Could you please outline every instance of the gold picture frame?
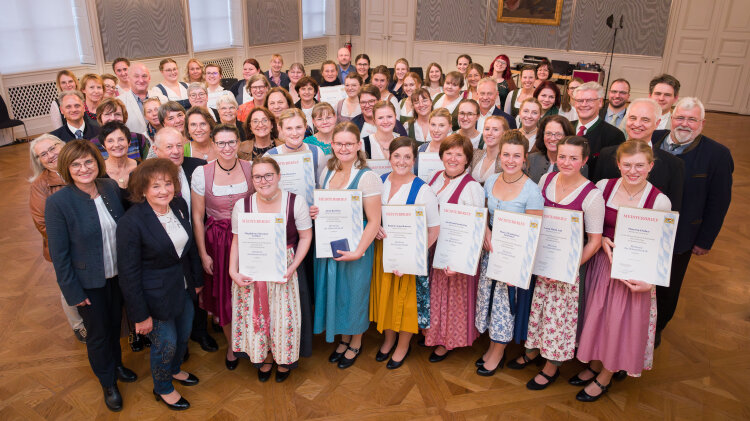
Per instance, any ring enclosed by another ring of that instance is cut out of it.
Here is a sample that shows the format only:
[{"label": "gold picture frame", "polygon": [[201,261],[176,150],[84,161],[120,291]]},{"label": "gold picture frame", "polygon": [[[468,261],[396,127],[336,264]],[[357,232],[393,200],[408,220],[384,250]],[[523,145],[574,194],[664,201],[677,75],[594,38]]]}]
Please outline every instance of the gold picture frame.
[{"label": "gold picture frame", "polygon": [[[563,0],[498,0],[497,22],[517,23],[556,26],[560,25],[562,10]],[[554,10],[550,9],[554,5]]]}]

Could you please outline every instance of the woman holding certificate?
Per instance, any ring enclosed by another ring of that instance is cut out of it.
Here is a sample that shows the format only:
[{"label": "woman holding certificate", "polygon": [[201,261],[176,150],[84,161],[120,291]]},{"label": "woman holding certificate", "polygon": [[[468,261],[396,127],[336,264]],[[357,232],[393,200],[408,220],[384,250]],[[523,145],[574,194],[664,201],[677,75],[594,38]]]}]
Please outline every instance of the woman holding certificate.
[{"label": "woman holding certificate", "polygon": [[[439,362],[446,358],[451,349],[459,347],[470,346],[479,335],[474,325],[475,306],[477,287],[477,276],[453,272],[449,268],[443,269],[431,268],[430,273],[430,328],[426,330],[425,339],[426,346],[436,346],[429,358],[429,362]],[[439,155],[445,168],[431,177],[430,185],[441,205],[447,203],[478,207],[483,207],[485,202],[483,187],[471,177],[468,170],[473,154],[473,147],[468,139],[458,134],[452,134],[440,143]]]},{"label": "woman holding certificate", "polygon": [[[398,271],[385,274],[383,265],[384,251],[384,241],[375,241],[375,261],[370,296],[370,320],[376,322],[378,331],[385,332],[385,339],[376,356],[376,361],[383,362],[393,353],[387,365],[388,369],[395,369],[401,366],[409,353],[411,336],[421,329],[429,328],[429,282],[427,277],[403,274]],[[384,186],[381,201],[383,205],[423,205],[425,210],[427,233],[427,243],[424,249],[425,253],[437,240],[440,227],[440,222],[437,198],[427,184],[413,174],[413,167],[417,153],[417,147],[413,139],[406,137],[399,137],[390,144],[390,161],[393,171],[382,176]],[[383,240],[389,233],[381,227],[376,238]]]},{"label": "woman holding certificate", "polygon": [[[339,257],[325,258],[315,258],[315,304],[314,333],[326,332],[326,341],[333,342],[335,335],[341,335],[338,346],[329,357],[329,362],[338,363],[338,368],[347,368],[353,365],[360,352],[362,343],[362,334],[369,328],[368,306],[374,254],[372,243],[380,227],[382,182],[376,173],[367,168],[364,152],[360,150],[360,132],[352,122],[338,123],[334,130],[332,146],[335,155],[328,161],[327,170],[321,175],[320,184],[321,189],[361,190],[365,220],[365,226],[356,249],[350,251],[338,249]],[[318,207],[311,206],[311,215],[314,219],[318,213]]]},{"label": "woman holding certificate", "polygon": [[395,108],[391,102],[381,100],[373,106],[373,117],[375,121],[376,132],[363,138],[362,141],[362,147],[368,159],[373,159],[380,160],[389,159],[389,146],[394,139],[399,135],[393,131],[396,121],[396,112]]},{"label": "woman holding certificate", "polygon": [[296,153],[309,151],[312,155],[313,167],[315,171],[315,181],[319,178],[320,174],[325,168],[327,161],[325,153],[317,146],[313,144],[308,144],[304,142],[307,123],[304,113],[299,108],[290,108],[282,112],[278,118],[279,130],[285,141],[285,143],[269,150],[264,156],[281,154]]},{"label": "woman holding certificate", "polygon": [[591,362],[587,368],[569,380],[572,385],[587,385],[575,396],[578,400],[586,402],[595,401],[609,389],[613,373],[623,369],[631,376],[638,377],[643,369],[650,369],[652,365],[656,320],[656,303],[655,288],[646,282],[610,278],[614,234],[618,208],[622,206],[670,211],[672,202],[646,179],[654,164],[653,151],[646,143],[632,140],[619,145],[616,156],[622,177],[617,179],[605,179],[598,182],[597,187],[603,191],[603,197],[606,204],[602,248],[593,258],[587,269],[585,295],[585,312],[577,356],[583,362]]},{"label": "woman holding certificate", "polygon": [[[201,294],[202,308],[211,313],[218,324],[222,327],[228,343],[232,343],[231,325],[232,311],[231,279],[229,273],[229,258],[232,241],[231,222],[231,215],[234,204],[253,193],[254,188],[251,182],[251,164],[238,158],[239,136],[236,126],[218,124],[212,131],[213,144],[217,152],[217,159],[195,169],[191,181],[192,219],[196,242],[205,274],[205,287]],[[227,350],[225,365],[230,370],[234,370],[239,362],[230,345]]]},{"label": "woman holding certificate", "polygon": [[[526,384],[529,390],[543,390],[559,377],[559,365],[575,356],[576,338],[578,323],[579,281],[576,274],[576,281],[570,284],[538,275],[533,295],[528,327],[528,336],[525,344],[526,353],[509,364],[509,368],[520,369],[538,358],[545,358],[547,362],[541,371]],[[579,172],[589,156],[589,144],[584,137],[569,136],[557,143],[557,165],[560,171],[543,175],[540,182],[545,207],[552,207],[583,212],[583,223],[588,240],[581,250],[581,258],[576,267],[588,261],[601,248],[601,239],[604,216],[604,202],[600,191]]]},{"label": "woman holding certificate", "polygon": [[[512,286],[500,281],[488,278],[486,274],[489,260],[489,253],[492,252],[491,233],[492,226],[489,225],[484,240],[485,251],[480,264],[480,276],[477,296],[475,325],[481,334],[489,329],[490,347],[477,362],[477,374],[484,376],[492,376],[498,368],[502,368],[505,358],[504,350],[507,344],[515,337],[517,344],[526,339],[530,307],[533,294],[533,283],[526,289]],[[491,225],[496,210],[537,215],[542,216],[544,200],[537,184],[523,173],[523,168],[527,157],[528,141],[519,130],[511,130],[503,135],[499,145],[499,156],[502,172],[491,175],[484,185]],[[505,122],[503,117],[495,117]]]},{"label": "woman holding certificate", "polygon": [[472,162],[472,177],[479,182],[483,184],[493,174],[501,172],[501,160],[499,159],[501,138],[509,129],[507,121],[503,116],[488,116],[485,121],[482,136],[482,148],[474,150],[474,156]]},{"label": "woman holding certificate", "polygon": [[[255,158],[252,167],[252,177],[255,193],[235,203],[232,212],[232,240],[229,269],[234,285],[232,285],[233,306],[232,321],[233,328],[232,348],[247,354],[258,369],[258,379],[263,383],[270,378],[274,361],[277,365],[276,382],[282,382],[288,378],[291,369],[296,368],[300,354],[310,356],[312,332],[309,326],[311,319],[310,306],[301,302],[307,299],[307,285],[298,278],[298,269],[310,248],[312,237],[312,225],[307,204],[300,197],[279,188],[280,166],[270,157]],[[286,231],[285,271],[282,282],[253,278],[244,273],[240,273],[244,256],[240,255],[240,242],[245,240],[241,229],[242,215],[255,213],[268,214],[283,214]],[[303,333],[307,324],[308,334]]]}]

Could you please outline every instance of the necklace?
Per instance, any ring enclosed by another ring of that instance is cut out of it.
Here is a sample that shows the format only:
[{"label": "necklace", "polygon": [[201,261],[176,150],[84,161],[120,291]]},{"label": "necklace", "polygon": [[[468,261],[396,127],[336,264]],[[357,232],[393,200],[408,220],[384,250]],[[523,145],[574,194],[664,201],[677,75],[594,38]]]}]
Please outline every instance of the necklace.
[{"label": "necklace", "polygon": [[628,195],[628,199],[629,201],[633,201],[637,195],[641,193],[645,188],[647,184],[643,184],[645,185],[637,192],[633,194],[631,194],[629,190],[627,188],[623,182],[621,185]]},{"label": "necklace", "polygon": [[280,192],[278,190],[273,196],[267,199],[264,197],[260,195],[258,195],[259,198],[266,202],[271,202],[275,200],[279,195]]},{"label": "necklace", "polygon": [[167,208],[167,211],[163,213],[158,212],[154,207],[154,210],[155,214],[159,217],[163,217],[169,214],[170,210],[168,206]]},{"label": "necklace", "polygon": [[521,174],[516,180],[510,182],[505,179],[504,174],[505,174],[504,172],[500,174],[503,180],[506,184],[512,184],[518,182],[524,175],[522,171]]},{"label": "necklace", "polygon": [[288,145],[290,144],[285,143],[284,146],[285,147],[289,150],[292,151],[297,151],[299,150],[305,145],[303,141],[297,148],[293,148]]},{"label": "necklace", "polygon": [[230,175],[232,170],[236,167],[238,160],[238,158],[235,158],[235,161],[232,167],[228,169],[224,168],[220,163],[218,159],[216,161],[218,166],[229,175]]},{"label": "necklace", "polygon": [[455,175],[453,176],[449,176],[445,171],[443,172],[445,177],[450,180],[454,179],[464,174],[462,173],[464,172]]}]

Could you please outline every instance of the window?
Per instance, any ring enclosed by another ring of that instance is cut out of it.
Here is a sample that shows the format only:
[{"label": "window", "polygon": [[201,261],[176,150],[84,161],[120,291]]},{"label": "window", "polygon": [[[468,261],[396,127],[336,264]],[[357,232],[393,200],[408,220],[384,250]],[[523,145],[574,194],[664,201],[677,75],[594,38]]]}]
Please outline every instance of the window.
[{"label": "window", "polygon": [[243,45],[242,35],[243,31],[242,24],[242,10],[239,0],[189,0],[189,7],[193,47],[193,51],[205,51],[221,49]]},{"label": "window", "polygon": [[329,15],[333,10],[332,2],[325,0],[302,0],[302,17],[303,39],[308,39],[321,37],[329,35],[329,22],[331,22]]}]

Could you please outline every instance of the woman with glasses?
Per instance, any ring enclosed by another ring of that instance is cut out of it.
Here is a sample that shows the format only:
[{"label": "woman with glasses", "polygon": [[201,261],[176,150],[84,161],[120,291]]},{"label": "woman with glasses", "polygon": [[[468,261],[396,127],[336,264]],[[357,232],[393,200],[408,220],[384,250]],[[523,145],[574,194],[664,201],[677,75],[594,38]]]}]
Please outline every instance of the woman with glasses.
[{"label": "woman with glasses", "polygon": [[[239,146],[239,134],[236,127],[220,123],[211,132],[212,143],[217,155],[216,159],[203,166],[196,168],[191,179],[192,198],[192,218],[196,242],[205,275],[205,286],[201,294],[201,307],[213,316],[215,321],[222,327],[228,344],[232,344],[231,324],[232,320],[232,300],[231,287],[232,281],[229,274],[229,255],[232,242],[231,215],[235,202],[240,201],[255,191],[251,179],[251,164],[236,157]],[[226,368],[233,371],[239,363],[231,345],[227,349],[225,361]]]},{"label": "woman with glasses", "polygon": [[459,113],[457,113],[458,119],[459,129],[455,132],[469,139],[475,149],[479,149],[479,146],[482,139],[482,134],[476,127],[479,116],[480,110],[479,106],[476,100],[470,99],[462,99],[457,108]]},{"label": "woman with glasses", "polygon": [[195,83],[191,83],[188,87],[188,101],[191,107],[199,107],[204,108],[208,111],[210,116],[215,122],[219,122],[220,118],[216,109],[208,107],[208,93],[206,88],[203,84]]},{"label": "woman with glasses", "polygon": [[[574,130],[569,121],[560,115],[552,115],[542,119],[539,126],[539,133],[542,135],[536,137],[536,142],[528,158],[527,173],[534,182],[538,183],[542,175],[560,170],[556,167],[557,157],[557,144],[562,138],[574,135]],[[585,164],[582,170],[585,177],[587,173],[587,167]]]},{"label": "woman with glasses", "polygon": [[220,65],[216,64],[208,64],[205,68],[206,81],[208,97],[207,107],[216,108],[216,101],[225,91],[221,84],[222,76],[222,69]]},{"label": "woman with glasses", "polygon": [[358,95],[363,83],[363,79],[358,73],[350,72],[347,75],[344,81],[344,88],[348,98],[341,99],[336,106],[337,123],[349,121],[357,115],[361,114],[361,110]]},{"label": "woman with glasses", "polygon": [[252,101],[242,104],[238,109],[238,121],[246,122],[248,116],[253,108],[258,107],[262,107],[265,101],[266,96],[271,87],[270,83],[264,74],[257,74],[249,78],[245,88],[247,93],[253,97]]},{"label": "woman with glasses", "polygon": [[497,82],[497,86],[499,98],[496,104],[500,109],[504,109],[507,96],[508,96],[509,92],[514,91],[516,88],[515,82],[513,81],[510,67],[510,61],[507,55],[501,54],[496,57],[489,67],[488,75]]},{"label": "woman with glasses", "polygon": [[216,106],[219,113],[220,121],[221,124],[226,124],[235,126],[238,129],[240,142],[246,139],[245,131],[242,124],[237,121],[237,111],[238,105],[234,96],[229,92],[225,92],[216,100]]},{"label": "woman with glasses", "polygon": [[366,84],[370,83],[370,57],[366,54],[360,54],[356,56],[354,63],[355,65],[356,72],[362,79],[362,84]]},{"label": "woman with glasses", "polygon": [[211,142],[211,133],[214,128],[215,123],[208,111],[205,107],[191,107],[187,112],[185,119],[185,123],[188,140],[190,141],[185,144],[185,156],[200,158],[207,161],[211,161],[217,158],[217,151],[213,146]]},{"label": "woman with glasses", "polygon": [[304,139],[305,143],[319,147],[326,156],[326,161],[333,153],[331,145],[333,133],[336,123],[336,114],[333,108],[330,104],[324,102],[316,104],[313,108],[312,113],[313,122],[315,129],[315,134],[309,136]]},{"label": "woman with glasses", "polygon": [[188,92],[187,94],[188,83],[179,80],[179,71],[178,66],[175,60],[170,58],[165,58],[159,64],[159,70],[164,78],[163,82],[156,85],[149,94],[151,96],[161,95],[171,101],[178,101],[188,99]]},{"label": "woman with glasses", "polygon": [[279,139],[279,133],[274,115],[266,107],[257,107],[252,110],[248,116],[245,125],[245,131],[248,135],[248,139],[240,144],[238,152],[240,159],[247,160],[253,160],[258,157],[262,156],[271,149],[276,146],[283,144]]}]

